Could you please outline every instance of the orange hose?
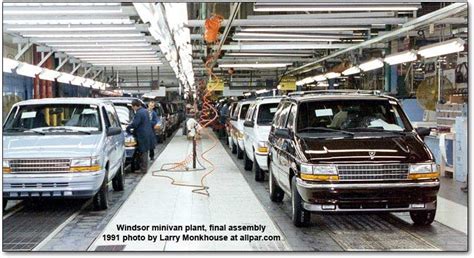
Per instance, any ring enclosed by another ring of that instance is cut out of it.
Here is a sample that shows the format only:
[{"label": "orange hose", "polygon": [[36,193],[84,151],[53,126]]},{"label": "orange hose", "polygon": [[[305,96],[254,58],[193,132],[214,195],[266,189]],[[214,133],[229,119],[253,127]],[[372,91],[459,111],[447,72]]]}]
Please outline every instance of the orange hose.
[{"label": "orange hose", "polygon": [[223,17],[219,15],[215,14],[212,14],[210,18],[206,19],[205,24],[205,29],[204,38],[207,43],[214,43],[218,41],[219,30],[221,26],[221,22],[223,21]]}]

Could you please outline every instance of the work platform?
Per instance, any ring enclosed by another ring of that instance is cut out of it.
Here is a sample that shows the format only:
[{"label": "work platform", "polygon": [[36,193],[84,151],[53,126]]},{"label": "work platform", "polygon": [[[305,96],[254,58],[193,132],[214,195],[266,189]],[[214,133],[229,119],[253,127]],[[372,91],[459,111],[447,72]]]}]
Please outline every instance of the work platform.
[{"label": "work platform", "polygon": [[[229,156],[220,142],[205,156],[214,164],[216,170],[205,178],[204,182],[208,187],[209,196],[191,192],[197,188],[173,185],[168,178],[154,176],[164,163],[179,162],[185,159],[192,151],[192,143],[178,131],[176,135],[157,159],[131,195],[91,246],[89,250],[162,251],[266,251],[289,250],[286,240],[260,203],[235,164]],[[211,165],[199,158],[200,163],[207,168],[201,171],[189,172],[164,172],[159,174],[174,178],[178,183],[193,184],[200,184],[201,177],[210,170]],[[198,154],[212,146],[216,142],[205,135],[197,144]],[[141,226],[146,230],[119,231],[118,225]],[[229,240],[233,235],[237,235],[237,240],[231,241],[209,240],[208,238],[220,238],[227,236]],[[224,231],[211,231],[211,225],[220,226],[226,226]],[[197,226],[196,231],[185,232],[188,225]],[[134,241],[124,242],[124,237],[135,237]],[[146,240],[137,240],[136,236],[144,236]],[[176,231],[171,226],[178,226]],[[241,231],[234,231],[239,229],[246,229]]]}]

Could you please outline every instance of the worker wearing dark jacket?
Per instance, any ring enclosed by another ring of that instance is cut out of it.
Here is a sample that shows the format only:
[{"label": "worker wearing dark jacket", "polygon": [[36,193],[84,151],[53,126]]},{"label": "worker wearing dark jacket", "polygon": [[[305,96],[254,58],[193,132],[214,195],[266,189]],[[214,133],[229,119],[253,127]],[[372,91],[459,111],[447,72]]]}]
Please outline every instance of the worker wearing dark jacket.
[{"label": "worker wearing dark jacket", "polygon": [[132,100],[132,108],[135,112],[135,116],[132,122],[126,129],[127,132],[131,133],[131,129],[134,129],[133,134],[136,138],[138,155],[140,165],[140,169],[142,173],[146,173],[148,168],[148,151],[155,146],[155,136],[152,130],[151,123],[149,117],[148,111],[144,108],[139,100]]},{"label": "worker wearing dark jacket", "polygon": [[[155,107],[155,103],[154,101],[150,101],[148,104],[148,110],[149,118],[151,123],[151,127],[154,135],[154,139],[156,140],[156,136],[154,132],[156,124],[158,123],[158,117],[156,112],[154,111]],[[150,160],[154,160],[154,146],[150,149],[149,154]]]}]

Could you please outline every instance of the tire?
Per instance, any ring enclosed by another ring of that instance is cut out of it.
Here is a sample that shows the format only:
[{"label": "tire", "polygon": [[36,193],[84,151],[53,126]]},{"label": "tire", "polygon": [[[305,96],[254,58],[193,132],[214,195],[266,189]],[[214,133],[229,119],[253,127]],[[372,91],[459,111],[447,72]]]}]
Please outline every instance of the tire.
[{"label": "tire", "polygon": [[231,143],[231,150],[232,154],[236,154],[237,152],[237,147],[235,143],[234,144],[232,140]]},{"label": "tire", "polygon": [[264,181],[265,175],[265,174],[264,170],[261,169],[255,157],[254,158],[254,165],[255,181],[260,182]]},{"label": "tire", "polygon": [[100,210],[104,210],[108,208],[108,173],[106,173],[105,176],[104,180],[99,190],[95,195],[93,198],[93,202],[94,210],[98,211]]},{"label": "tire", "polygon": [[121,166],[114,177],[112,181],[112,183],[114,191],[123,191],[124,189],[124,165],[122,164]]},{"label": "tire", "polygon": [[158,136],[158,141],[156,142],[160,143],[163,143],[164,141],[164,134],[162,134]]},{"label": "tire", "polygon": [[410,216],[415,225],[420,226],[426,226],[431,225],[434,220],[436,213],[436,208],[435,210],[419,211],[410,211]]},{"label": "tire", "polygon": [[309,225],[310,223],[311,213],[303,208],[303,201],[298,191],[297,192],[296,181],[296,177],[293,177],[291,187],[292,194],[291,198],[292,202],[292,216],[293,224],[297,227],[305,227]]},{"label": "tire", "polygon": [[284,196],[284,192],[278,185],[273,175],[271,165],[269,165],[269,186],[270,198],[272,202],[276,202],[279,203],[283,201]]},{"label": "tire", "polygon": [[244,169],[247,171],[251,171],[253,166],[253,164],[252,160],[249,159],[247,154],[244,150],[243,157],[244,155]]},{"label": "tire", "polygon": [[6,205],[7,207],[8,199],[4,198],[3,199],[3,203],[2,201],[3,209],[1,210],[5,211]]},{"label": "tire", "polygon": [[239,159],[243,159],[243,154],[244,154],[243,152],[240,148],[238,144],[237,143],[236,149],[237,149],[236,151],[238,160]]}]

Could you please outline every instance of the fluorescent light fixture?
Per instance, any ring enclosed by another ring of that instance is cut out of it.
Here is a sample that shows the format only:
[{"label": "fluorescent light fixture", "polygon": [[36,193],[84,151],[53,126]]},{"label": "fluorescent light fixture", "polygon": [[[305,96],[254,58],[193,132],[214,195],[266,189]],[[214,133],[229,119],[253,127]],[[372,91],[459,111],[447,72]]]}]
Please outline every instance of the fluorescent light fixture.
[{"label": "fluorescent light fixture", "polygon": [[101,26],[86,26],[82,25],[72,27],[71,25],[60,25],[55,27],[51,26],[43,26],[13,27],[14,25],[11,27],[7,26],[5,27],[6,31],[23,32],[70,32],[101,31],[136,31],[137,27],[134,25],[123,25]]},{"label": "fluorescent light fixture", "polygon": [[286,38],[290,37],[299,38],[328,38],[339,39],[339,37],[335,37],[330,35],[307,34],[288,33],[284,33],[258,32],[237,32],[233,35],[236,37],[282,37]]},{"label": "fluorescent light fixture", "polygon": [[300,11],[304,12],[313,11],[323,12],[330,11],[415,11],[422,7],[420,4],[378,4],[374,3],[370,4],[366,3],[367,4],[359,3],[350,5],[341,3],[337,4],[307,3],[276,4],[275,4],[271,3],[254,3],[254,12],[295,12]]},{"label": "fluorescent light fixture", "polygon": [[346,75],[351,75],[360,73],[361,71],[357,66],[353,66],[343,71],[342,74],[348,76]]},{"label": "fluorescent light fixture", "polygon": [[5,72],[12,73],[12,69],[13,70],[19,66],[21,64],[17,61],[9,58],[3,58],[3,72]]},{"label": "fluorescent light fixture", "polygon": [[35,76],[43,71],[43,68],[42,68],[38,66],[25,63],[20,63],[20,64],[15,70],[17,74],[25,76],[34,78]]},{"label": "fluorescent light fixture", "polygon": [[148,41],[144,38],[140,38],[134,37],[136,38],[125,38],[115,39],[93,38],[88,38],[84,39],[80,38],[76,39],[66,39],[60,38],[62,39],[48,38],[35,38],[36,41],[43,43],[96,43],[113,43],[128,42],[132,43],[135,42],[137,43],[142,42],[146,42]]},{"label": "fluorescent light fixture", "polygon": [[76,57],[83,56],[105,56],[134,55],[138,56],[141,55],[156,55],[157,53],[158,52],[152,50],[146,51],[115,51],[105,50],[98,52],[81,51],[77,50],[78,51],[68,51],[68,53]]},{"label": "fluorescent light fixture", "polygon": [[37,34],[33,33],[26,33],[22,34],[23,37],[27,37],[48,38],[62,38],[66,37],[73,38],[83,38],[102,37],[109,37],[113,38],[122,37],[142,37],[145,35],[138,32],[122,33],[107,33],[99,34],[77,33],[69,33],[67,34],[54,32],[50,34],[42,33]]},{"label": "fluorescent light fixture", "polygon": [[363,63],[359,65],[359,68],[364,71],[368,71],[378,69],[383,67],[384,65],[384,64],[381,58],[375,58],[377,59],[373,59],[367,62]]},{"label": "fluorescent light fixture", "polygon": [[147,42],[143,42],[145,43],[106,43],[102,44],[92,43],[89,44],[85,43],[74,44],[70,43],[71,44],[63,43],[51,43],[47,45],[54,48],[59,48],[63,47],[67,48],[68,47],[118,47],[122,46],[133,47],[139,46],[137,47],[144,47],[149,46],[151,45]]},{"label": "fluorescent light fixture", "polygon": [[82,85],[86,87],[88,87],[92,86],[95,82],[94,80],[88,78],[84,79],[84,80]]},{"label": "fluorescent light fixture", "polygon": [[107,24],[130,24],[134,23],[128,18],[110,18],[112,19],[98,18],[86,17],[83,19],[56,19],[58,20],[53,19],[49,20],[39,19],[21,19],[13,18],[15,19],[8,18],[4,18],[3,23],[6,24],[15,24],[36,25],[59,24],[96,24],[100,25]]},{"label": "fluorescent light fixture", "polygon": [[149,66],[158,65],[162,65],[162,63],[157,62],[139,63],[134,62],[134,63],[129,62],[123,63],[118,63],[114,62],[112,63],[93,63],[94,65],[101,66]]},{"label": "fluorescent light fixture", "polygon": [[280,41],[301,42],[323,42],[334,41],[338,41],[341,39],[329,38],[306,38],[286,37],[288,38],[280,37],[269,38],[263,37],[258,37],[260,38],[252,37],[234,37],[231,39],[238,41]]},{"label": "fluorescent light fixture", "polygon": [[368,30],[372,27],[368,26],[329,26],[325,27],[246,27],[241,29],[241,31],[246,32],[298,32],[319,31],[343,31],[364,30]]},{"label": "fluorescent light fixture", "polygon": [[47,69],[43,69],[43,71],[39,74],[39,78],[43,80],[53,81],[61,75],[61,72],[60,72],[53,70]]},{"label": "fluorescent light fixture", "polygon": [[123,47],[117,48],[118,47],[110,48],[100,48],[100,44],[98,47],[94,48],[57,48],[60,50],[64,52],[84,52],[88,53],[103,52],[122,51],[151,51],[155,51],[150,47],[145,48],[141,47],[131,48],[127,47]]},{"label": "fluorescent light fixture", "polygon": [[85,79],[84,77],[76,76],[69,82],[74,85],[80,86],[84,83]]},{"label": "fluorescent light fixture", "polygon": [[327,80],[328,79],[324,76],[326,75],[318,75],[313,77],[312,76],[313,81],[317,81],[318,82]]},{"label": "fluorescent light fixture", "polygon": [[278,68],[285,67],[291,65],[291,63],[251,63],[247,64],[243,63],[239,63],[237,64],[219,64],[218,67],[221,68]]},{"label": "fluorescent light fixture", "polygon": [[275,53],[267,52],[269,53],[259,52],[229,52],[224,54],[226,55],[224,56],[247,56],[270,57],[298,57],[311,56],[311,54],[310,53],[304,54],[306,53],[297,54],[299,53]]},{"label": "fluorescent light fixture", "polygon": [[136,57],[132,56],[124,57],[117,57],[114,56],[110,57],[98,57],[84,58],[80,58],[81,60],[88,61],[124,61],[131,62],[150,61],[158,61],[160,60],[156,57]]},{"label": "fluorescent light fixture", "polygon": [[341,76],[341,73],[333,72],[329,72],[324,75],[327,79],[333,79],[337,78]]},{"label": "fluorescent light fixture", "polygon": [[326,82],[318,82],[316,86],[319,87],[329,87],[329,84]]},{"label": "fluorescent light fixture", "polygon": [[69,14],[67,15],[94,14],[121,14],[122,10],[120,9],[102,9],[92,8],[77,10],[73,8],[67,9],[56,9],[58,10],[50,9],[46,10],[42,8],[34,9],[28,9],[24,8],[16,10],[12,10],[7,8],[3,10],[3,15],[64,15]]},{"label": "fluorescent light fixture", "polygon": [[418,54],[426,58],[445,55],[453,53],[460,52],[464,50],[465,41],[459,38],[456,38],[449,40],[438,43],[425,46],[421,47],[418,51]]},{"label": "fluorescent light fixture", "polygon": [[64,73],[64,71],[57,79],[58,82],[65,83],[69,84],[76,76],[72,75],[68,73]]},{"label": "fluorescent light fixture", "polygon": [[308,84],[314,81],[313,77],[308,77],[302,80],[303,85],[304,84]]},{"label": "fluorescent light fixture", "polygon": [[408,50],[402,52],[389,55],[384,58],[384,61],[389,64],[392,65],[394,65],[407,62],[411,62],[417,60],[417,55],[416,51],[412,50]]}]

